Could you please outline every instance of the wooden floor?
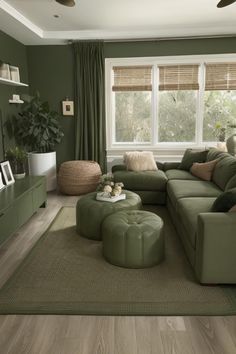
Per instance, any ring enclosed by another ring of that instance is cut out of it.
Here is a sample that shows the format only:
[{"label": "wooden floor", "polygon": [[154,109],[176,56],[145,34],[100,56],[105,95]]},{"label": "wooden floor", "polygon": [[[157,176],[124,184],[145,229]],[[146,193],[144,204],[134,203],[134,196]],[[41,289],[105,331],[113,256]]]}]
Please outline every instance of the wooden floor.
[{"label": "wooden floor", "polygon": [[[0,354],[27,354],[41,354],[45,353],[54,354],[156,354],[168,353],[173,354],[186,354],[190,353],[203,354],[213,353],[224,354],[236,354],[236,317],[134,317],[70,316],[46,316],[42,315],[22,316],[10,315],[12,316],[0,316]],[[0,248],[0,286],[5,282],[18,266],[22,260],[53,219],[62,205],[74,205],[78,197],[64,197],[54,194],[50,194],[47,209],[42,209],[36,214],[14,235]]]}]

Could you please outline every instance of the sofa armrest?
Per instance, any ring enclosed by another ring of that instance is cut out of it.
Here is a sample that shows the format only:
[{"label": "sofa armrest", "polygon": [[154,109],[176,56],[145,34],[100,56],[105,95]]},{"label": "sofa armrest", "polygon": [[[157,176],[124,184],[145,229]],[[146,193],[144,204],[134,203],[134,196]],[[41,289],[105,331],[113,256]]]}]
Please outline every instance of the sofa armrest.
[{"label": "sofa armrest", "polygon": [[112,173],[116,172],[117,171],[122,171],[126,170],[126,165],[124,164],[118,164],[120,165],[116,165],[112,166]]},{"label": "sofa armrest", "polygon": [[166,171],[172,169],[178,169],[178,168],[180,164],[180,162],[165,162],[163,165],[163,170]]},{"label": "sofa armrest", "polygon": [[226,213],[200,213],[198,216],[198,224],[196,244],[195,272],[198,278],[201,283],[236,283],[236,213],[232,212]]}]

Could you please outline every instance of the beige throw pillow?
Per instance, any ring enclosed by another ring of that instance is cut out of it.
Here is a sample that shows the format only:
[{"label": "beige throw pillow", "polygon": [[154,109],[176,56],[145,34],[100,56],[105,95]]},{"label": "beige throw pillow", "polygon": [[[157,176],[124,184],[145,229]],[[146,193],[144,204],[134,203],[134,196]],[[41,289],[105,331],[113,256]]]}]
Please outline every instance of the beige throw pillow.
[{"label": "beige throw pillow", "polygon": [[141,151],[143,152],[137,151],[134,151],[130,152],[126,152],[124,155],[124,162],[126,166],[127,170],[137,171],[151,171],[158,170],[153,154],[151,151]]},{"label": "beige throw pillow", "polygon": [[190,172],[195,176],[202,179],[202,180],[209,181],[211,180],[214,169],[216,165],[219,160],[217,159],[212,161],[204,163],[193,163],[192,168],[191,166]]},{"label": "beige throw pillow", "polygon": [[228,211],[231,212],[236,212],[236,205],[235,205]]}]

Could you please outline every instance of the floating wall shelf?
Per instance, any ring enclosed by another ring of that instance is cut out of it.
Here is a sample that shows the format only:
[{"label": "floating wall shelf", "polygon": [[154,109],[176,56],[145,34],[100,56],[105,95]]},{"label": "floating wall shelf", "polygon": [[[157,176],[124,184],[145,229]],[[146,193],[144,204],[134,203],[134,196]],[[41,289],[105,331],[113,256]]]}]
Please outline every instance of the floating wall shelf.
[{"label": "floating wall shelf", "polygon": [[7,79],[1,78],[0,76],[0,83],[10,85],[17,86],[28,87],[28,84],[23,83]]}]

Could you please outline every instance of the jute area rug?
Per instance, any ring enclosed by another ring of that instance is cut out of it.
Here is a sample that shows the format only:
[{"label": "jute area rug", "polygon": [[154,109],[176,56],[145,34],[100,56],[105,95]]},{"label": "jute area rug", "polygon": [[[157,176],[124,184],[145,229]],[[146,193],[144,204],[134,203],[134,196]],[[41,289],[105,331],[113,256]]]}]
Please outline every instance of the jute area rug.
[{"label": "jute area rug", "polygon": [[231,315],[236,314],[236,286],[202,286],[196,280],[192,269],[187,260],[180,241],[171,222],[167,209],[163,207],[159,207],[154,210],[164,219],[166,238],[166,259],[159,265],[152,268],[136,270],[117,267],[106,262],[102,255],[102,242],[88,240],[79,236],[75,230],[75,208],[69,207],[63,207],[47,231],[36,244],[17,270],[6,283],[0,291],[0,314],[81,314],[110,315]]}]

